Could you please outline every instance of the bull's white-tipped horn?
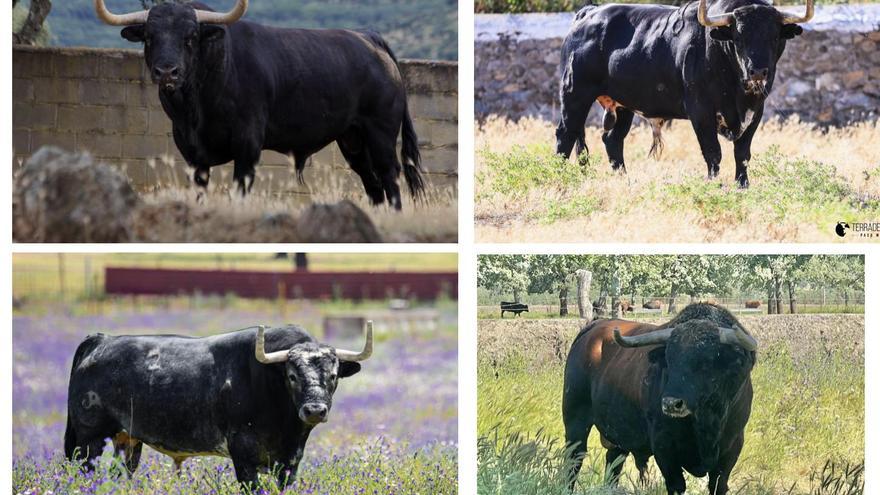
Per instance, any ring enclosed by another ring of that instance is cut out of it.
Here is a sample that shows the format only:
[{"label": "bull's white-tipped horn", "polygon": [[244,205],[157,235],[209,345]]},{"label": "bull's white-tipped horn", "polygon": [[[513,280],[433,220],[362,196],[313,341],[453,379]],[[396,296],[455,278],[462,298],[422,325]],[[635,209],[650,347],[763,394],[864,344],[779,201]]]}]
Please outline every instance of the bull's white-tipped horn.
[{"label": "bull's white-tipped horn", "polygon": [[733,328],[719,327],[719,333],[720,339],[722,343],[738,345],[748,351],[757,351],[758,344],[755,338],[745,332],[742,328],[735,324]]},{"label": "bull's white-tipped horn", "polygon": [[336,348],[336,353],[339,360],[344,361],[350,361],[352,362],[363,361],[367,359],[371,356],[373,347],[373,322],[369,319],[366,323],[366,341],[363,350],[359,352],[350,351]]},{"label": "bull's white-tipped horn", "polygon": [[634,336],[625,336],[621,335],[619,327],[613,328],[613,337],[615,342],[619,345],[623,347],[633,348],[651,345],[660,345],[665,344],[670,337],[675,327],[671,327],[656,331]]},{"label": "bull's white-tipped horn", "polygon": [[806,8],[804,16],[797,16],[797,15],[785,12],[779,12],[782,16],[782,24],[790,24],[805,23],[810,21],[814,15],[814,0],[807,0],[806,4]]},{"label": "bull's white-tipped horn", "polygon": [[700,24],[707,27],[721,27],[730,25],[733,21],[733,14],[729,13],[725,13],[720,15],[710,16],[708,14],[707,0],[700,0],[698,6],[697,17]]},{"label": "bull's white-tipped horn", "polygon": [[227,12],[223,13],[214,12],[195,9],[196,16],[199,23],[224,24],[229,24],[233,23],[242,17],[246,12],[248,5],[248,0],[237,0],[235,6]]},{"label": "bull's white-tipped horn", "polygon": [[125,14],[114,14],[107,9],[103,0],[95,0],[95,10],[98,18],[107,24],[117,26],[124,26],[138,24],[142,24],[146,22],[148,15],[148,11],[144,10]]},{"label": "bull's white-tipped horn", "polygon": [[265,351],[265,326],[261,324],[258,328],[255,344],[255,358],[261,363],[266,364],[281,363],[287,361],[288,354],[287,350],[271,352],[267,354]]}]

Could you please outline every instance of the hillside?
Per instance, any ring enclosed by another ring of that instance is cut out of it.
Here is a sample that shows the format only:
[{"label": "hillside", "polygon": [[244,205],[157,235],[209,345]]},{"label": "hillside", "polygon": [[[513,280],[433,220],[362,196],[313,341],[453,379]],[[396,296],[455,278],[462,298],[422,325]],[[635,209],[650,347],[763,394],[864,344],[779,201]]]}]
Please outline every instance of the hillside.
[{"label": "hillside", "polygon": [[[449,0],[252,0],[245,19],[254,22],[283,27],[372,29],[382,34],[399,57],[457,60],[457,2]],[[119,34],[120,29],[102,24],[94,17],[93,0],[66,0],[54,2],[48,21],[51,33],[51,44],[62,46],[86,46],[132,48],[137,46],[122,39]],[[142,8],[140,0],[106,0],[108,7],[115,11],[134,10]],[[232,6],[232,0],[207,0],[204,2],[219,11]]]}]

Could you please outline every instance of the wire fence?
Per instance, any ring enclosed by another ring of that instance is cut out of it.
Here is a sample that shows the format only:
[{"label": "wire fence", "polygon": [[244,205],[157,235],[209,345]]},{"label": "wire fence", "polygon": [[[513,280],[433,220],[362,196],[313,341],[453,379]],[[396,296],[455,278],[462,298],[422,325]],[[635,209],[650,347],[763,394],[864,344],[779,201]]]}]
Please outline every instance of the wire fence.
[{"label": "wire fence", "polygon": [[[773,314],[784,314],[797,313],[864,313],[865,301],[864,291],[851,291],[843,292],[836,290],[811,289],[795,292],[794,305],[786,292],[779,301],[768,299],[766,295],[760,296],[755,294],[732,297],[716,297],[694,298],[687,296],[676,297],[672,305],[675,310],[680,310],[686,305],[696,302],[710,302],[718,304],[736,313]],[[626,309],[621,314],[649,315],[669,313],[671,300],[668,296],[621,296],[620,300]],[[558,297],[550,295],[556,301],[550,302],[545,299],[534,302],[530,302],[524,298],[521,302],[528,304],[530,316],[548,315],[557,316],[560,311]],[[500,317],[500,303],[502,299],[498,298],[496,304],[486,304],[485,298],[481,298],[478,313],[484,317],[495,315]],[[579,315],[576,298],[569,296],[568,312],[575,316]],[[611,311],[611,298],[607,296],[604,312],[607,316]],[[509,296],[503,301],[513,301]],[[770,311],[771,303],[774,309]]]}]

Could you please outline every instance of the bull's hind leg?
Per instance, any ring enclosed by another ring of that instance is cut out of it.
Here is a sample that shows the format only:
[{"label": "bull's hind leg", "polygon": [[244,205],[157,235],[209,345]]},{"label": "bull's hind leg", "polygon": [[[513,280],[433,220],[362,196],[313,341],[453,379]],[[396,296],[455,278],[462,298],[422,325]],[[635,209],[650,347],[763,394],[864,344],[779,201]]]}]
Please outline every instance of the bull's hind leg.
[{"label": "bull's hind leg", "polygon": [[612,166],[613,170],[626,171],[625,167],[623,151],[624,147],[624,140],[631,128],[634,113],[626,108],[617,107],[615,112],[616,116],[612,128],[604,132],[602,138],[610,162]]},{"label": "bull's hind leg", "polygon": [[375,172],[380,179],[385,196],[389,203],[398,211],[402,208],[400,191],[397,181],[402,169],[396,150],[397,130],[385,129],[375,126],[368,129],[368,137],[367,144]]},{"label": "bull's hind leg", "polygon": [[111,437],[112,435],[98,435],[78,436],[75,448],[69,453],[68,458],[70,461],[81,463],[81,469],[86,472],[94,471],[94,466],[93,461],[100,456],[103,450],[105,438]]},{"label": "bull's hind leg", "polygon": [[124,433],[119,433],[113,438],[113,442],[116,454],[124,458],[124,461],[129,474],[133,474],[138,467],[141,455],[142,447],[142,443],[138,440],[130,437]]},{"label": "bull's hind leg", "polygon": [[361,130],[353,127],[344,133],[337,141],[337,143],[343,156],[353,170],[361,179],[365,190],[373,205],[377,205],[384,202],[384,192],[382,185],[373,169],[372,160],[369,151],[365,145],[363,136]]},{"label": "bull's hind leg", "polygon": [[593,423],[591,399],[589,389],[589,385],[577,377],[570,378],[566,369],[563,397],[562,413],[565,430],[567,461],[565,466],[569,489],[573,490],[584,459],[589,432]]},{"label": "bull's hind leg", "polygon": [[584,88],[567,87],[563,85],[561,92],[561,117],[556,132],[556,152],[566,158],[570,156],[573,147],[577,142],[579,155],[588,152],[585,142],[584,129],[587,117],[592,104],[599,94],[598,89],[588,87]]},{"label": "bull's hind leg", "polygon": [[606,449],[606,460],[605,473],[606,483],[610,485],[615,485],[617,484],[625,462],[628,452],[616,446],[600,435],[601,443]]}]

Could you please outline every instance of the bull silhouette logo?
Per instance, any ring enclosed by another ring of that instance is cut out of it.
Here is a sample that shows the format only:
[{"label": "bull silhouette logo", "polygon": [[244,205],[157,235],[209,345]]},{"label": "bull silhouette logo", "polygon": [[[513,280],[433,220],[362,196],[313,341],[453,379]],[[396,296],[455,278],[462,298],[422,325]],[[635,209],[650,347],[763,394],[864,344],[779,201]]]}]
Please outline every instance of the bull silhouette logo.
[{"label": "bull silhouette logo", "polygon": [[851,228],[850,227],[847,222],[838,222],[835,228],[835,230],[836,234],[840,237],[844,237],[846,234],[847,229]]}]

